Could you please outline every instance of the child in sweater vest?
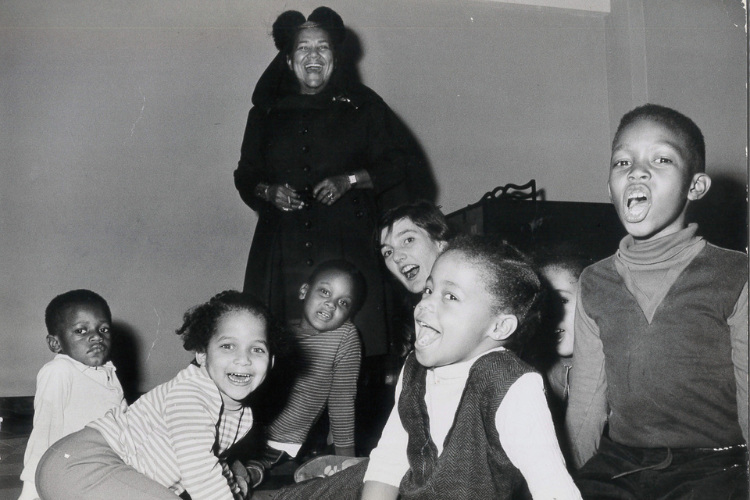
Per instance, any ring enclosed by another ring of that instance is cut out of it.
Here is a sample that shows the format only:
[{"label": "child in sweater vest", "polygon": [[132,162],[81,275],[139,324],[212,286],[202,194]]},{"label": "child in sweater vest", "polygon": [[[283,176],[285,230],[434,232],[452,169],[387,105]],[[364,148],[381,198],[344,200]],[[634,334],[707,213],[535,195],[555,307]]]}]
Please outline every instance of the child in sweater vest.
[{"label": "child in sweater vest", "polygon": [[[696,236],[697,225],[686,223],[687,207],[704,196],[712,183],[705,171],[705,146],[701,131],[693,121],[674,110],[649,103],[624,115],[613,140],[608,188],[614,206],[627,233],[615,255],[588,268],[581,274],[576,316],[574,358],[567,418],[575,465],[580,468],[577,481],[585,498],[747,498],[747,366],[748,360],[747,255],[719,248]],[[601,435],[606,420],[609,424],[608,436]]]},{"label": "child in sweater vest", "polygon": [[437,258],[415,311],[416,339],[414,352],[408,356],[396,387],[396,404],[369,462],[360,463],[326,479],[315,479],[280,491],[275,498],[282,499],[367,499],[487,499],[510,499],[520,490],[525,480],[534,499],[579,499],[580,495],[566,469],[544,396],[542,377],[519,359],[514,352],[524,352],[535,344],[542,301],[542,284],[527,258],[510,245],[494,243],[479,237],[459,237]]}]

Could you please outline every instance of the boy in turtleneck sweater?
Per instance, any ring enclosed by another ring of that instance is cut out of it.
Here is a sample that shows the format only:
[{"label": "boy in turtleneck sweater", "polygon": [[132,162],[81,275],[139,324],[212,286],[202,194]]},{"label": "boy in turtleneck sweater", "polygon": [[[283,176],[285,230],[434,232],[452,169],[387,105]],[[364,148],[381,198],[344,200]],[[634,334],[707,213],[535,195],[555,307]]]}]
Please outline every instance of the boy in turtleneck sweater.
[{"label": "boy in turtleneck sweater", "polygon": [[[624,115],[613,140],[608,188],[619,217],[628,232],[615,255],[588,268],[582,273],[576,314],[574,360],[566,424],[572,443],[575,466],[580,468],[577,481],[583,498],[747,498],[748,356],[747,255],[715,247],[696,235],[697,225],[685,222],[688,204],[705,196],[712,182],[705,172],[705,146],[701,131],[689,118],[671,109],[649,103]],[[609,424],[609,435],[601,436],[606,419]]]}]

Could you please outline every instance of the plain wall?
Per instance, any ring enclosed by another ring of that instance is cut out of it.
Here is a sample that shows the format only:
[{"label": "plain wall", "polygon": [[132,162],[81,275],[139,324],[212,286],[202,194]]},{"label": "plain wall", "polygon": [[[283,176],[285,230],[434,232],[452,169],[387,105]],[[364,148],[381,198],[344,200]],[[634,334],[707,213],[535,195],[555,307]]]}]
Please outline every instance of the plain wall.
[{"label": "plain wall", "polygon": [[[147,0],[126,4],[96,1],[0,0],[0,211],[0,254],[3,282],[0,298],[0,396],[33,395],[35,374],[52,356],[44,343],[43,309],[53,296],[73,288],[91,288],[109,301],[118,328],[128,340],[138,390],[147,390],[173,376],[190,359],[174,333],[185,310],[221,290],[241,286],[256,217],[237,195],[232,180],[254,84],[275,53],[268,31],[279,11],[292,7],[308,14],[319,2],[229,1],[216,2]],[[535,180],[549,200],[605,202],[609,140],[620,114],[646,98],[682,109],[703,127],[709,150],[709,165],[744,185],[746,178],[746,41],[742,8],[725,8],[714,0],[661,1],[647,7],[633,0],[612,0],[612,14],[469,0],[395,0],[383,3],[340,0],[326,3],[339,12],[356,37],[363,53],[358,66],[363,82],[378,92],[414,133],[427,155],[440,191],[438,201],[447,213],[473,202],[497,185]]]}]

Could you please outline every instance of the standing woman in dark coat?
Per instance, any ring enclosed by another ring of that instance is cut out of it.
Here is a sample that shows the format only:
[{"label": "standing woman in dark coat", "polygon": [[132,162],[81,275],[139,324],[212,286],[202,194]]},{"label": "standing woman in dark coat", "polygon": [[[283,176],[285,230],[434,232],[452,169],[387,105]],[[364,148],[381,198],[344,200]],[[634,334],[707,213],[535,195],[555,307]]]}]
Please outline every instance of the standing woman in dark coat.
[{"label": "standing woman in dark coat", "polygon": [[243,141],[239,165],[235,173],[235,184],[242,198],[259,216],[248,261],[244,290],[264,299],[277,317],[289,319],[301,316],[299,290],[316,264],[331,259],[347,259],[361,270],[367,281],[367,300],[354,320],[362,333],[367,355],[383,354],[388,350],[383,278],[372,242],[373,232],[378,219],[377,196],[403,181],[407,153],[393,130],[395,117],[381,98],[373,91],[345,74],[337,56],[345,35],[344,23],[337,13],[326,7],[318,7],[306,18],[297,11],[282,12],[273,25],[273,39],[280,53],[261,77],[256,87]]}]

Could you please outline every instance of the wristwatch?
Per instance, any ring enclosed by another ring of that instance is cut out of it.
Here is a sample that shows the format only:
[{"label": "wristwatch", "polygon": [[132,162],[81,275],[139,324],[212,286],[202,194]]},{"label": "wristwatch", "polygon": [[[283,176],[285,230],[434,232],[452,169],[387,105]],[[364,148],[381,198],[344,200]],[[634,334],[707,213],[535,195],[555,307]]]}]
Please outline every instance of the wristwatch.
[{"label": "wristwatch", "polygon": [[357,182],[357,178],[356,175],[352,174],[347,176],[350,184],[350,186],[354,187],[355,186]]}]

